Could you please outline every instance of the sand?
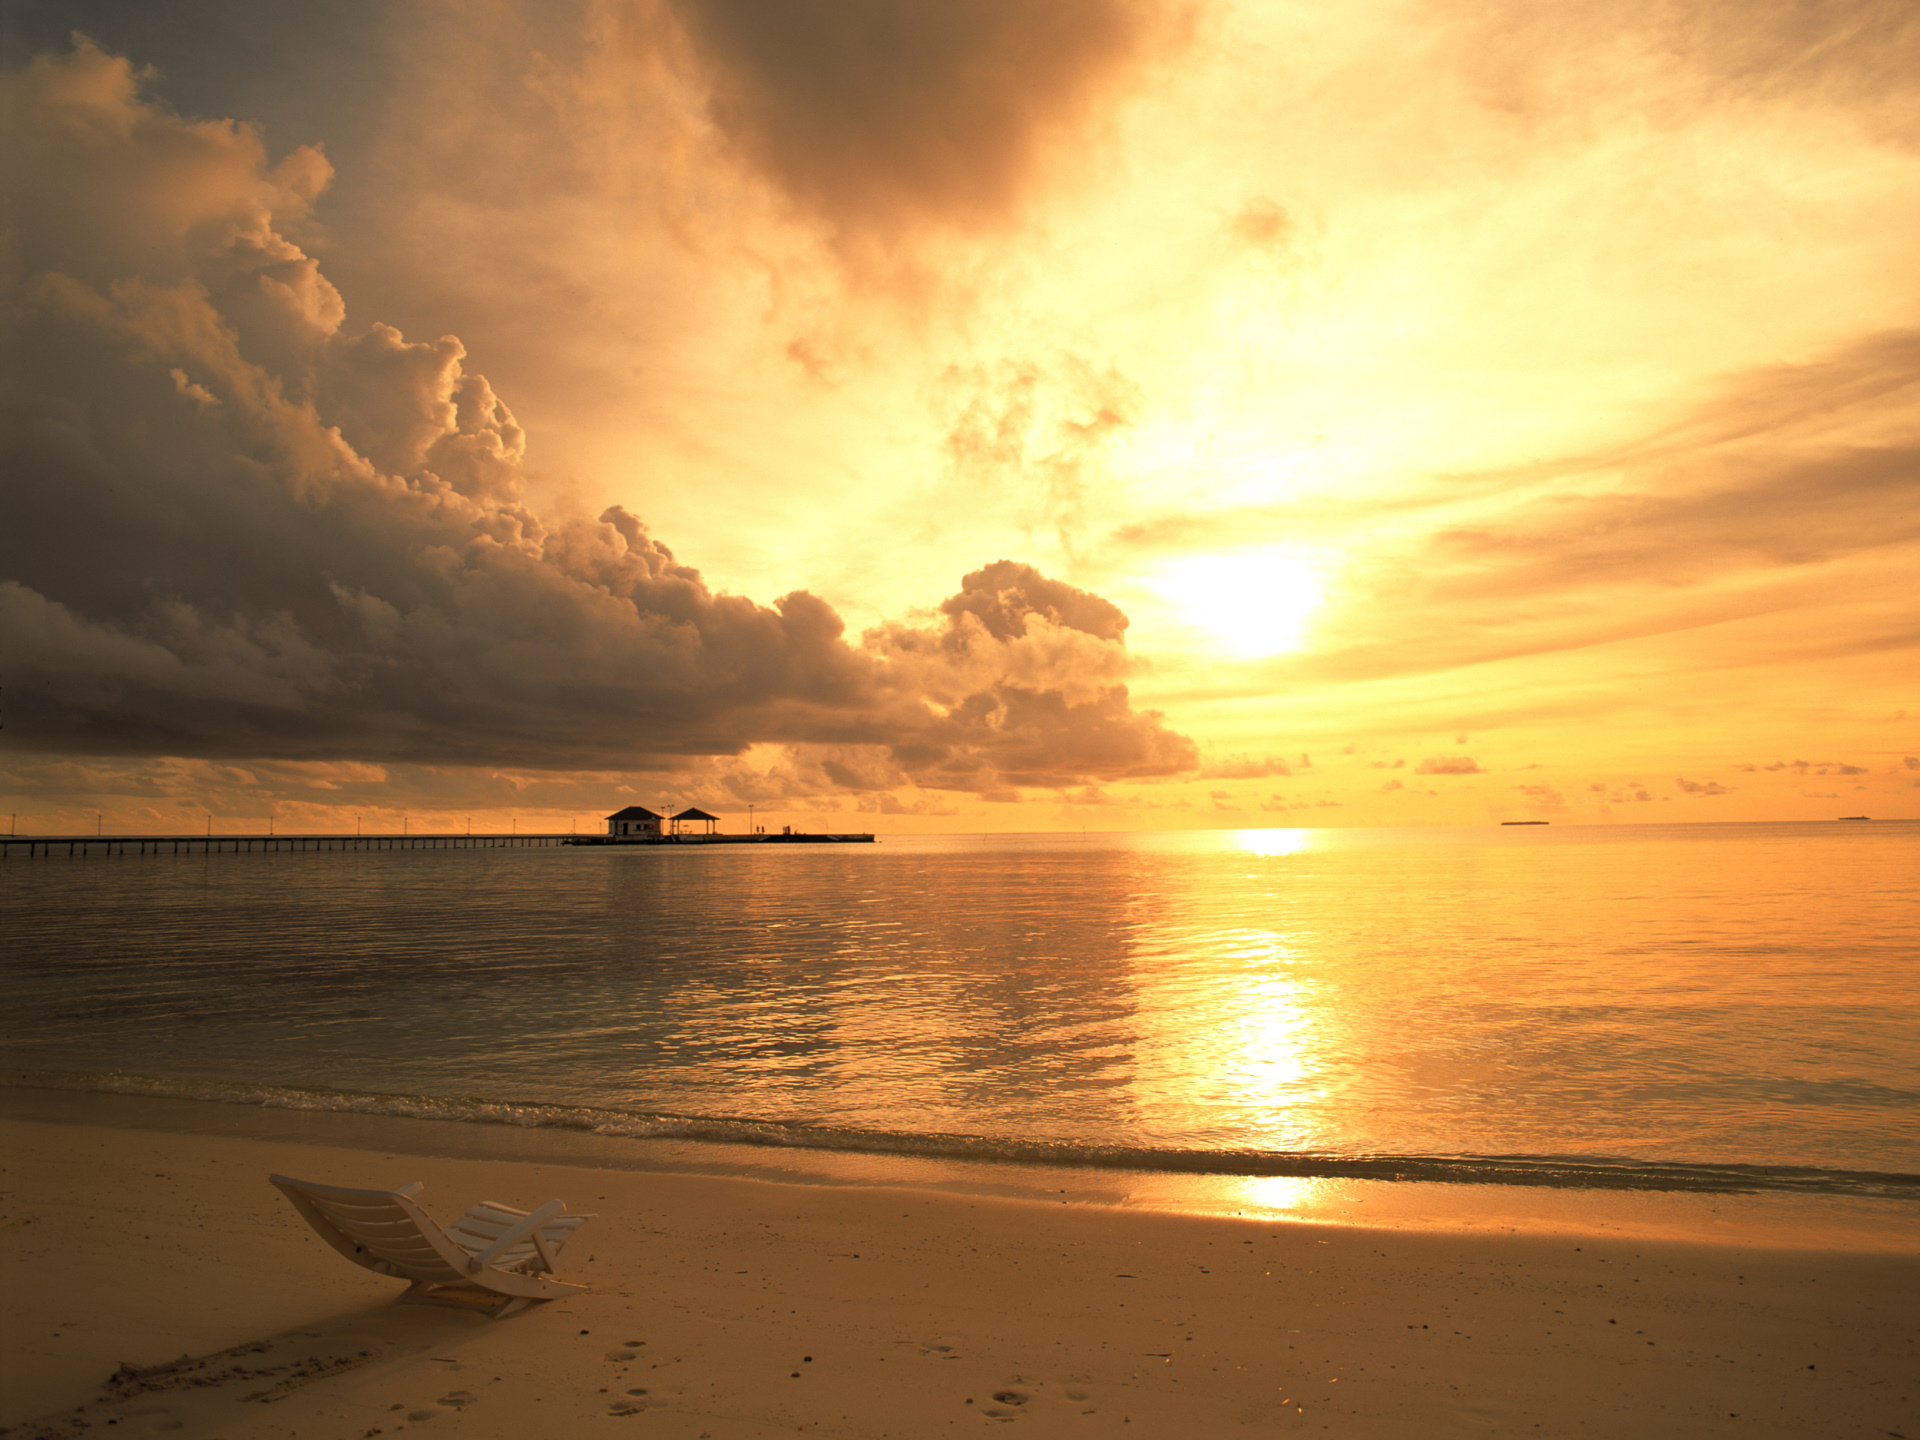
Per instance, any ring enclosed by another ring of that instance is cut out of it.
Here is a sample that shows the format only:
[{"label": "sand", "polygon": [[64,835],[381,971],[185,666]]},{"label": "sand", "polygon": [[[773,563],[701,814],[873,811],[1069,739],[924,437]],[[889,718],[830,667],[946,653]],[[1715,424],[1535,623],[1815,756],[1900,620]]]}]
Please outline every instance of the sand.
[{"label": "sand", "polygon": [[[1352,1436],[1902,1436],[1920,1440],[1920,1256],[1626,1240],[1613,1235],[1450,1235],[1148,1213],[1091,1205],[417,1154],[330,1144],[327,1117],[313,1117],[299,1139],[17,1119],[0,1121],[6,1245],[4,1426],[9,1437],[131,1431],[192,1437],[553,1436],[950,1436],[1004,1424],[1033,1435],[1205,1436],[1270,1433]],[[400,1284],[349,1265],[314,1236],[263,1178],[271,1169],[341,1185],[427,1184],[422,1203],[447,1219],[482,1197],[528,1208],[555,1196],[594,1213],[565,1272],[592,1291],[497,1322],[468,1312],[391,1304]]]}]

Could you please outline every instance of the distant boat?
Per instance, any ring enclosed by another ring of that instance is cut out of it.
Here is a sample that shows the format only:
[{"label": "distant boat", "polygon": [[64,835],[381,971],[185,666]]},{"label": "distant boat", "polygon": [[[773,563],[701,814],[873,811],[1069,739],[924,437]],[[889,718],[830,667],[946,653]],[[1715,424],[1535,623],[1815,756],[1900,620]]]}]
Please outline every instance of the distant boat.
[{"label": "distant boat", "polygon": [[1871,817],[1864,815],[1851,816],[1837,817],[1841,822],[1860,822],[1869,821]]},{"label": "distant boat", "polygon": [[1551,823],[1546,820],[1521,820],[1519,821],[1511,821],[1499,822],[1504,826],[1543,825]]}]

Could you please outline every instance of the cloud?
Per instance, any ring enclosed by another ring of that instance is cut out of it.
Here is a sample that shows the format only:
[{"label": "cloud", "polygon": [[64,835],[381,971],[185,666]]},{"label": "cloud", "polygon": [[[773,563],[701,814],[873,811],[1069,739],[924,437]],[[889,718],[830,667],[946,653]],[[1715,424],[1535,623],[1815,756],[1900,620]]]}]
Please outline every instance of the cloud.
[{"label": "cloud", "polygon": [[1464,756],[1435,756],[1422,760],[1415,768],[1415,774],[1434,775],[1458,775],[1483,773],[1475,760]]},{"label": "cloud", "polygon": [[929,224],[971,230],[1004,223],[1018,206],[1052,142],[1075,132],[1162,26],[1154,7],[1132,0],[1069,0],[1035,7],[980,0],[927,5],[904,0],[670,0],[710,85],[709,113],[738,153],[802,209],[821,217],[843,237],[863,239]]},{"label": "cloud", "polygon": [[[1498,110],[1537,123],[1548,121],[1564,88],[1579,82],[1589,89],[1613,84],[1638,99],[1656,74],[1665,78],[1669,110],[1746,109],[1767,101],[1840,106],[1853,112],[1860,122],[1893,142],[1920,147],[1911,101],[1920,67],[1920,34],[1907,11],[1878,0],[1755,0],[1732,13],[1713,6],[1665,6],[1638,0],[1607,0],[1583,7],[1577,17],[1546,13],[1519,0],[1497,0],[1465,10],[1445,6],[1447,27],[1435,48]],[[1668,112],[1659,119],[1670,126],[1679,116]]]},{"label": "cloud", "polygon": [[416,342],[383,323],[349,331],[340,295],[282,225],[300,223],[331,173],[319,153],[302,149],[269,168],[259,135],[241,125],[181,120],[143,101],[129,64],[84,43],[0,80],[0,110],[10,136],[2,180],[24,203],[4,335],[9,352],[36,356],[1,395],[11,515],[0,546],[10,736],[44,752],[556,768],[661,767],[772,743],[793,746],[824,780],[857,791],[905,784],[980,792],[1176,773],[1197,763],[1195,747],[1128,703],[1124,613],[1111,603],[1007,560],[970,573],[929,625],[883,624],[849,644],[839,615],[803,589],[766,604],[714,591],[627,509],[547,513],[531,503],[522,427],[452,335]]},{"label": "cloud", "polygon": [[1855,766],[1835,761],[1809,762],[1802,759],[1791,761],[1777,761],[1761,765],[1751,764],[1740,764],[1733,767],[1748,773],[1767,773],[1791,770],[1803,777],[1809,774],[1826,775],[1830,773],[1852,775],[1869,773],[1866,767]]},{"label": "cloud", "polygon": [[1228,223],[1229,232],[1239,241],[1256,250],[1275,251],[1284,247],[1293,229],[1293,220],[1284,207],[1267,196],[1256,196],[1249,199]]},{"label": "cloud", "polygon": [[[1843,604],[1853,611],[1844,621],[1805,627],[1757,626],[1738,648],[1716,647],[1718,664],[1812,660],[1913,648],[1920,640],[1900,587],[1920,539],[1920,510],[1906,503],[1920,459],[1920,329],[1899,329],[1856,337],[1817,360],[1752,369],[1625,444],[1520,467],[1448,475],[1395,500],[1387,513],[1405,539],[1381,540],[1350,560],[1338,600],[1318,614],[1314,649],[1270,662],[1260,675],[1263,686],[1429,674],[1474,664],[1562,653],[1774,615],[1808,615]],[[1382,507],[1332,495],[1287,506],[1222,509],[1204,517],[1169,514],[1126,525],[1111,537],[1129,551],[1200,545],[1279,526],[1353,535],[1383,523]]]},{"label": "cloud", "polygon": [[1110,448],[1134,424],[1144,401],[1138,386],[1114,369],[1101,370],[1070,354],[1051,363],[1005,361],[993,366],[949,367],[940,382],[950,413],[943,449],[952,467],[951,481],[966,491],[965,505],[979,505],[982,491],[1006,491],[1021,497],[1018,523],[1030,534],[1050,529],[1069,551],[1076,542],[1089,500],[1106,471]]},{"label": "cloud", "polygon": [[1676,785],[1684,793],[1708,796],[1715,796],[1732,793],[1731,789],[1714,780],[1690,781],[1681,777],[1676,779]]},{"label": "cloud", "polygon": [[1515,789],[1528,797],[1529,808],[1540,811],[1563,812],[1569,809],[1562,793],[1553,787],[1542,784],[1517,785]]},{"label": "cloud", "polygon": [[1290,776],[1294,773],[1292,768],[1284,759],[1268,755],[1259,759],[1242,756],[1234,756],[1204,765],[1199,772],[1199,778],[1231,780],[1261,778],[1272,776]]}]

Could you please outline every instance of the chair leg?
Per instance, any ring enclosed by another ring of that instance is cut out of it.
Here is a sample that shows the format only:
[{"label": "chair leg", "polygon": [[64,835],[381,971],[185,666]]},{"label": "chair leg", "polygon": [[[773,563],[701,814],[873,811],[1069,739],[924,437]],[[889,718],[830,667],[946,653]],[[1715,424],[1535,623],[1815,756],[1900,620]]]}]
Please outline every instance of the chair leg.
[{"label": "chair leg", "polygon": [[492,1313],[490,1319],[497,1321],[539,1303],[543,1302],[531,1297],[516,1297]]}]

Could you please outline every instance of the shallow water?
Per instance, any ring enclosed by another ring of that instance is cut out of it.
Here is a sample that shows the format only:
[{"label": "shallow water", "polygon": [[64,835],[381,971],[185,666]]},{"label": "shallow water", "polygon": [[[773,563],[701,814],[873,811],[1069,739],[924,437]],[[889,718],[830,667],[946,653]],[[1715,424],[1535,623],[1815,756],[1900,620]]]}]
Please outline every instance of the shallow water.
[{"label": "shallow water", "polygon": [[1658,1181],[1656,1167],[1789,1167],[1765,1183],[1902,1188],[1891,1177],[1920,1171],[1919,824],[1877,824],[1251,832],[1091,837],[891,837],[870,846],[505,850],[8,860],[0,869],[7,947],[0,983],[0,1036],[9,1066],[80,1085],[477,1119],[938,1153],[1170,1164],[1287,1174],[1285,1157],[1390,1157],[1384,1172],[1420,1175],[1435,1157],[1547,1156],[1509,1178],[1594,1183],[1596,1156]]}]

